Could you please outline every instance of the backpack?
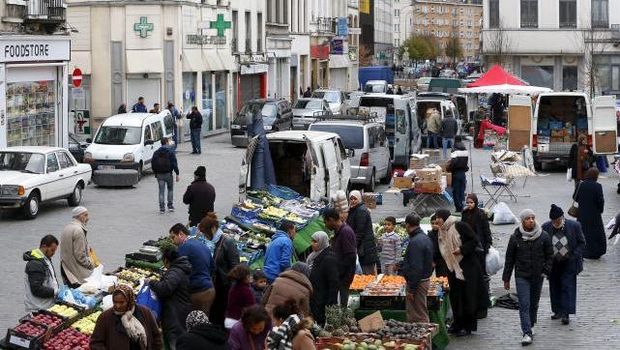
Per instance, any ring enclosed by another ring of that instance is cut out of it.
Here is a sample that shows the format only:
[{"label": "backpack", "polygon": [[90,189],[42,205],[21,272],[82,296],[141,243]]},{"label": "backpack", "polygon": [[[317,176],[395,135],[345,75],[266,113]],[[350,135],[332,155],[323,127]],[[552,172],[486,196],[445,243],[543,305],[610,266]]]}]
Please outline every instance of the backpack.
[{"label": "backpack", "polygon": [[158,173],[168,173],[172,171],[172,167],[169,154],[161,149],[156,151],[153,157],[152,162],[152,166],[153,172]]}]

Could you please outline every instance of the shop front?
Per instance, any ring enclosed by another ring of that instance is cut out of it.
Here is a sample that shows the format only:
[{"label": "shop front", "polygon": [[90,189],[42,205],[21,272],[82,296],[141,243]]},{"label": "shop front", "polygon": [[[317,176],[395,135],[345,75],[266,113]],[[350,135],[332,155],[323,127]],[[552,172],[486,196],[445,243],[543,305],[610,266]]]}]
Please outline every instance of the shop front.
[{"label": "shop front", "polygon": [[311,51],[310,51],[312,63],[312,77],[311,75],[313,89],[321,87],[327,87],[329,80],[329,69],[330,49],[330,45],[328,41],[323,41],[316,37],[312,39]]},{"label": "shop front", "polygon": [[239,69],[235,81],[235,91],[236,97],[235,112],[239,111],[245,102],[253,99],[266,98],[267,94],[267,73],[269,68],[265,55],[261,54],[256,54],[252,55],[239,55]]},{"label": "shop front", "polygon": [[69,125],[68,120],[67,78],[68,62],[70,58],[70,40],[65,37],[27,36],[7,36],[0,39],[0,147],[23,146],[68,146]]}]

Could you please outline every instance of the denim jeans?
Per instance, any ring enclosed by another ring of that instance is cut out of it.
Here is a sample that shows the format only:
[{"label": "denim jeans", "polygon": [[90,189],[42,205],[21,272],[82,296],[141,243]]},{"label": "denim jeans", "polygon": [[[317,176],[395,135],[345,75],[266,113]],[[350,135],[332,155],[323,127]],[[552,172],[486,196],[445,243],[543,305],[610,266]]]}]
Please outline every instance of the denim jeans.
[{"label": "denim jeans", "polygon": [[192,152],[195,153],[201,153],[201,129],[197,128],[195,129],[191,129],[191,134]]},{"label": "denim jeans", "polygon": [[450,151],[454,145],[454,138],[444,138],[442,139],[443,153],[443,159],[447,159],[448,151],[448,147],[450,147]]},{"label": "denim jeans", "polygon": [[524,334],[532,335],[531,329],[537,321],[537,315],[543,282],[543,277],[541,276],[538,278],[528,279],[516,277],[516,288],[519,301],[519,311],[522,333]]},{"label": "denim jeans", "polygon": [[453,197],[455,208],[457,212],[463,212],[463,204],[465,200],[465,194],[467,181],[466,180],[466,173],[461,171],[452,173],[452,183]]},{"label": "denim jeans", "polygon": [[165,210],[164,193],[167,186],[167,202],[168,208],[173,208],[173,184],[174,184],[172,171],[171,173],[163,173],[155,174],[158,182],[159,194],[159,204],[160,210]]},{"label": "denim jeans", "polygon": [[427,148],[435,149],[439,146],[437,144],[438,142],[438,134],[434,133],[428,132],[427,139]]}]

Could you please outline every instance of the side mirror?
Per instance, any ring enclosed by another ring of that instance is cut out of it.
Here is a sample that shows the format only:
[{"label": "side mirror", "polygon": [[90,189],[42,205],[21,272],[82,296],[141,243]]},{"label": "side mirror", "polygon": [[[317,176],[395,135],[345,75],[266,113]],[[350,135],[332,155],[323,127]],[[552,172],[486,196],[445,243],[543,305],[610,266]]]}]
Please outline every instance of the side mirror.
[{"label": "side mirror", "polygon": [[347,157],[349,158],[353,158],[355,155],[355,150],[353,149],[347,149]]},{"label": "side mirror", "polygon": [[145,146],[152,145],[154,144],[154,140],[146,140],[144,143]]},{"label": "side mirror", "polygon": [[92,143],[92,138],[88,138],[84,141],[86,141],[86,143]]}]

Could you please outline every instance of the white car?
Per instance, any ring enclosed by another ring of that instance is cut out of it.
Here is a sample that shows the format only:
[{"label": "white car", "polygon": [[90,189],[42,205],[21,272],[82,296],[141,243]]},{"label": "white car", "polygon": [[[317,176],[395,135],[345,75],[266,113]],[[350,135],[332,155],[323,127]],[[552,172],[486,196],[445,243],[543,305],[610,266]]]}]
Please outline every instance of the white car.
[{"label": "white car", "polygon": [[82,199],[82,191],[90,181],[92,172],[90,165],[78,163],[68,150],[62,148],[52,147],[25,146],[0,149],[0,208],[15,208],[22,209],[24,216],[28,219],[33,219],[39,214],[40,203],[60,199],[67,199],[70,206],[78,206]]}]

